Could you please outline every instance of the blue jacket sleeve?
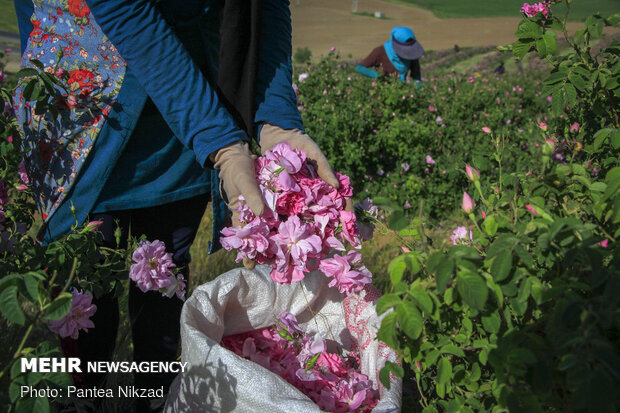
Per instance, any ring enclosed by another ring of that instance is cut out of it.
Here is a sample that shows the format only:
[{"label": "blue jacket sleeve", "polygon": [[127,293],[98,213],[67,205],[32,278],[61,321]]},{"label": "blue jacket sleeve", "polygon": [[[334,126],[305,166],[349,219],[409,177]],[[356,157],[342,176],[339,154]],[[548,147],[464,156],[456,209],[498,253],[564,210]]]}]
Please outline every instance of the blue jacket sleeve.
[{"label": "blue jacket sleeve", "polygon": [[376,78],[380,75],[374,70],[366,67],[360,64],[358,64],[356,68],[356,71],[361,74],[368,77],[372,78]]},{"label": "blue jacket sleeve", "polygon": [[33,13],[34,9],[34,3],[30,0],[14,0],[15,9],[17,17],[20,37],[21,54],[23,54],[27,44],[30,34],[32,30],[32,25],[30,19]]},{"label": "blue jacket sleeve", "polygon": [[171,129],[184,145],[193,150],[200,164],[204,165],[211,153],[231,142],[242,140],[249,140],[248,135],[236,126],[232,117],[220,102],[216,93],[153,3],[148,0],[85,0],[96,21],[118,50],[147,93],[159,110]]},{"label": "blue jacket sleeve", "polygon": [[291,39],[292,33],[289,1],[277,0],[263,0],[260,18],[260,42],[258,54],[258,65],[255,95],[255,124],[266,122],[285,129],[299,129],[304,130],[302,120],[296,103],[297,99],[292,86],[292,65],[291,61],[292,47]]}]

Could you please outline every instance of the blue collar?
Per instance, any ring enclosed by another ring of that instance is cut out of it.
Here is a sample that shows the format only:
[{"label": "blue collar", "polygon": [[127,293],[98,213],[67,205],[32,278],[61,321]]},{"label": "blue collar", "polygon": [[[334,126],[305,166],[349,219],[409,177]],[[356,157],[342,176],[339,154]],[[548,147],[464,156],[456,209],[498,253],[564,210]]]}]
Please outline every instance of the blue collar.
[{"label": "blue collar", "polygon": [[399,73],[399,77],[401,81],[405,81],[405,78],[410,66],[411,60],[403,59],[398,56],[394,49],[392,45],[392,39],[384,43],[384,48],[389,59]]}]

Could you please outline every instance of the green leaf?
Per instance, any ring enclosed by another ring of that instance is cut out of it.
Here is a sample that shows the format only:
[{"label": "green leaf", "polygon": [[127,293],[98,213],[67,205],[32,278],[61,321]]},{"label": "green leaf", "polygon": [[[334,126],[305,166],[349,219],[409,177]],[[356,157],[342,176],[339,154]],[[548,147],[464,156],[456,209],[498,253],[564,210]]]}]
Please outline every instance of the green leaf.
[{"label": "green leaf", "polygon": [[443,385],[447,384],[452,377],[452,367],[451,363],[447,359],[442,357],[439,361],[437,369],[437,375],[436,380],[439,385]]},{"label": "green leaf", "polygon": [[448,344],[442,347],[441,348],[441,353],[447,353],[455,355],[461,357],[465,357],[465,354],[462,349],[458,347],[453,344]]},{"label": "green leaf", "polygon": [[542,28],[536,23],[532,21],[528,20],[522,20],[519,25],[514,35],[520,39],[539,39],[542,35]]},{"label": "green leaf", "polygon": [[32,76],[36,76],[40,73],[35,69],[31,68],[26,68],[19,70],[16,75],[19,78],[27,77]]},{"label": "green leaf", "polygon": [[404,254],[404,260],[408,270],[413,275],[414,275],[420,272],[421,267],[417,257],[417,253],[410,252]]},{"label": "green leaf", "polygon": [[38,284],[37,279],[30,274],[24,274],[19,281],[18,285],[20,293],[28,300],[33,303],[37,302],[39,297]]},{"label": "green leaf", "polygon": [[445,258],[443,262],[438,266],[436,273],[436,280],[438,292],[441,294],[445,291],[453,276],[454,266],[454,261],[450,259]]},{"label": "green leaf", "polygon": [[517,40],[513,45],[513,54],[519,59],[523,59],[530,49],[534,46],[535,42],[530,40]]},{"label": "green leaf", "polygon": [[620,188],[620,167],[615,167],[609,171],[606,175],[605,180],[607,187],[605,194],[606,199],[609,199],[613,195],[617,193]]},{"label": "green leaf", "polygon": [[390,293],[392,294],[386,294],[382,296],[377,300],[376,307],[376,311],[378,315],[382,314],[394,307],[398,305],[403,301],[397,294]]},{"label": "green leaf", "polygon": [[568,76],[568,79],[574,87],[580,91],[582,91],[586,90],[588,86],[586,81],[578,74],[574,72],[570,72]]},{"label": "green leaf", "polygon": [[492,275],[494,280],[498,282],[504,280],[510,273],[512,266],[512,255],[510,249],[505,249],[494,258],[490,268],[491,275]]},{"label": "green leaf", "polygon": [[377,335],[377,339],[384,342],[389,346],[393,348],[397,348],[396,339],[396,331],[397,315],[395,311],[386,315],[383,319],[379,330]]},{"label": "green leaf", "polygon": [[556,54],[557,50],[557,43],[555,33],[552,31],[547,31],[543,36],[543,40],[545,44],[546,47],[546,51],[547,55],[552,55]]},{"label": "green leaf", "polygon": [[483,228],[486,233],[490,236],[494,236],[496,234],[498,227],[498,225],[495,219],[492,215],[488,215],[485,219],[483,223]]},{"label": "green leaf", "polygon": [[564,89],[561,89],[553,93],[552,98],[552,109],[554,113],[554,114],[559,115],[563,113],[566,105],[565,102]]},{"label": "green leaf", "polygon": [[18,287],[15,285],[10,285],[2,290],[0,293],[0,312],[10,321],[19,325],[24,325],[25,321],[25,316],[19,304],[17,296],[18,292]]},{"label": "green leaf", "polygon": [[606,24],[612,27],[620,27],[620,13],[615,13],[608,17],[607,18],[605,21]]},{"label": "green leaf", "polygon": [[423,322],[422,316],[412,302],[405,301],[398,305],[396,309],[399,324],[401,328],[407,336],[414,340],[418,338],[422,332]]},{"label": "green leaf", "polygon": [[568,83],[564,85],[567,100],[566,104],[571,107],[575,106],[577,96],[577,92],[575,88],[572,84]]},{"label": "green leaf", "polygon": [[30,59],[30,61],[33,65],[39,69],[39,70],[44,71],[45,68],[42,62],[36,59]]},{"label": "green leaf", "polygon": [[380,374],[380,380],[384,387],[386,387],[389,391],[390,387],[390,379],[389,374],[391,373],[398,377],[403,378],[404,376],[404,370],[401,365],[388,361],[385,364],[384,368],[381,369]]},{"label": "green leaf", "polygon": [[481,320],[484,328],[487,332],[492,333],[498,333],[500,329],[501,323],[501,318],[497,312],[494,312],[487,316],[482,316]]},{"label": "green leaf", "polygon": [[23,91],[23,95],[25,100],[27,101],[31,101],[35,86],[38,84],[38,79],[31,79],[27,84]]},{"label": "green leaf", "polygon": [[541,37],[541,39],[536,40],[535,45],[536,43],[536,49],[539,56],[539,57],[544,58],[547,56],[547,50],[545,41]]},{"label": "green leaf", "polygon": [[388,273],[390,274],[390,278],[393,286],[397,284],[403,279],[404,272],[407,267],[403,255],[399,255],[391,261],[388,265]]},{"label": "green leaf", "polygon": [[388,227],[393,230],[399,231],[405,228],[409,225],[409,220],[403,211],[398,210],[390,214],[387,221]]},{"label": "green leaf", "polygon": [[420,288],[411,288],[410,294],[415,300],[418,304],[421,309],[428,315],[432,314],[433,308],[433,302],[428,293],[424,289]]},{"label": "green leaf", "polygon": [[71,308],[72,298],[72,293],[65,292],[57,296],[47,309],[45,315],[47,319],[52,320],[59,320],[67,314]]},{"label": "green leaf", "polygon": [[594,141],[593,145],[595,150],[601,149],[600,148],[605,140],[610,134],[615,129],[611,128],[606,128],[600,130],[595,133],[593,137]]},{"label": "green leaf", "polygon": [[478,275],[468,271],[461,271],[457,276],[457,290],[463,301],[471,307],[477,310],[482,310],[486,302],[488,295],[488,291],[485,281]]},{"label": "green leaf", "polygon": [[26,398],[22,399],[17,402],[15,412],[18,413],[50,413],[50,406],[49,401],[47,397],[35,397],[33,398]]}]

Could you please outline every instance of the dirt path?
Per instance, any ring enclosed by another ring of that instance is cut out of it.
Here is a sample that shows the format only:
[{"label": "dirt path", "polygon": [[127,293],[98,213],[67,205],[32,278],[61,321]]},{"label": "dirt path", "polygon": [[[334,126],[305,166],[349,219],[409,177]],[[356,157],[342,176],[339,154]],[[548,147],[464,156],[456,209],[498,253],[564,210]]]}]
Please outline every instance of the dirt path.
[{"label": "dirt path", "polygon": [[[436,50],[450,48],[457,44],[461,46],[483,46],[493,44],[508,44],[515,40],[514,32],[520,20],[516,10],[514,18],[479,18],[457,19],[439,19],[427,10],[376,0],[358,0],[358,12],[372,13],[382,11],[388,19],[379,19],[371,17],[352,15],[351,10],[352,2],[348,0],[291,0],[291,7],[293,26],[293,51],[298,47],[309,47],[315,57],[326,53],[333,45],[341,52],[341,56],[347,57],[349,53],[355,58],[363,58],[375,47],[388,40],[390,31],[395,26],[408,26],[414,30],[418,39],[426,49]],[[582,27],[582,23],[569,23],[569,31]]]}]

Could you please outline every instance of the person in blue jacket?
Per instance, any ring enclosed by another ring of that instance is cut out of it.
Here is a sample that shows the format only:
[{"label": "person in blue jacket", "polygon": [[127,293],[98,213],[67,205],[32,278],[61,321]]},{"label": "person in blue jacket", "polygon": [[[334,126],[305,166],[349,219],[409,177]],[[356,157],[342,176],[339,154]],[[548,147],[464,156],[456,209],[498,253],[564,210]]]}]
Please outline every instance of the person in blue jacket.
[{"label": "person in blue jacket", "polygon": [[[34,104],[25,100],[22,86],[15,91],[14,107],[21,129],[25,164],[44,223],[40,238],[43,244],[70,230],[76,210],[78,221],[101,220],[102,244],[115,248],[114,233],[117,223],[125,236],[145,234],[149,240],[163,240],[177,265],[188,278],[189,251],[208,201],[212,203],[215,222],[211,250],[217,249],[220,230],[241,194],[256,215],[263,212],[264,204],[254,176],[253,159],[248,144],[251,137],[258,140],[263,153],[284,140],[305,151],[324,180],[337,188],[338,182],[321,151],[304,130],[291,83],[291,23],[288,1],[274,0],[157,0],[15,0],[22,44],[22,67],[34,67],[31,58],[41,61],[47,71],[67,85],[57,89],[56,99],[63,112],[59,118],[34,113]],[[180,300],[166,298],[155,292],[142,293],[132,282],[129,299],[135,361],[168,361],[176,359],[179,335]],[[112,356],[119,318],[118,305],[114,292],[96,299],[95,327],[76,339],[62,339],[64,353],[88,360],[108,360]],[[150,388],[170,385],[173,374],[135,374],[135,386]],[[101,376],[76,377],[85,387],[100,384]],[[224,194],[219,192],[220,179]]]},{"label": "person in blue jacket", "polygon": [[410,78],[418,84],[421,82],[421,74],[419,60],[424,54],[424,50],[421,44],[417,40],[414,33],[410,28],[397,26],[392,29],[390,40],[372,50],[370,54],[364,59],[360,63],[356,68],[356,72],[372,78],[377,78],[381,74],[376,69],[382,72],[382,75],[397,75],[400,81],[405,81],[410,73]]}]

